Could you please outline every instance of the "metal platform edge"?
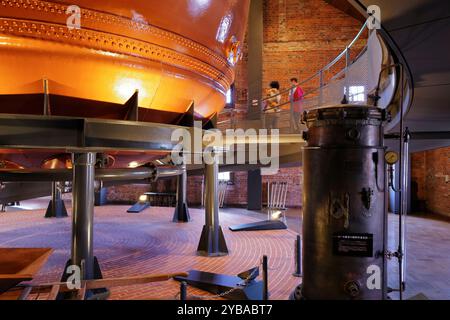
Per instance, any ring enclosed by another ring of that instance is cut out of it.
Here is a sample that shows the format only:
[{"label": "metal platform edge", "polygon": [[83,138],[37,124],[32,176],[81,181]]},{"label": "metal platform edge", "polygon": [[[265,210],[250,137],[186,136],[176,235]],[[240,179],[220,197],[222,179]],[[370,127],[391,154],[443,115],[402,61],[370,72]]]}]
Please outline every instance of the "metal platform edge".
[{"label": "metal platform edge", "polygon": [[11,114],[0,114],[0,149],[34,149],[84,151],[153,151],[170,152],[178,142],[173,142],[171,138],[174,131],[179,129],[192,130],[194,128],[156,123],[85,118],[73,118],[69,117]]}]

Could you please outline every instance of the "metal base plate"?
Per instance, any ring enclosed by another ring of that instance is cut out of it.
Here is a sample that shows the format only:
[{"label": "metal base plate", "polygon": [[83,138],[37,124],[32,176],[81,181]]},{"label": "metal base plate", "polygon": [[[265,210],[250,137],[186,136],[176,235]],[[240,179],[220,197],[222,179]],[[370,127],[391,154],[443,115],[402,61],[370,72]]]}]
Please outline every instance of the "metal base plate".
[{"label": "metal base plate", "polygon": [[[110,290],[106,288],[99,288],[101,289],[88,290],[85,295],[86,300],[107,300],[110,295]],[[94,257],[94,279],[98,280],[103,278],[101,270],[98,262],[97,257]],[[61,293],[57,295],[57,300],[71,300],[73,297],[73,293]],[[61,282],[66,282],[70,275],[66,273],[68,266],[72,265],[71,260],[68,260],[64,269],[64,272],[61,278]]]},{"label": "metal base plate", "polygon": [[216,232],[213,227],[209,227],[205,225],[203,228],[200,240],[197,251],[198,255],[212,257],[226,256],[229,252],[226,243],[224,235],[221,227],[219,226],[217,231],[218,233],[217,235],[213,234]]},{"label": "metal base plate", "polygon": [[191,217],[190,216],[188,207],[186,203],[183,203],[182,207],[180,208],[177,206],[175,209],[174,215],[173,218],[173,222],[178,223],[186,223],[191,221]]},{"label": "metal base plate", "polygon": [[143,202],[139,202],[134,205],[134,206],[127,210],[127,213],[140,213],[151,206],[149,202],[141,203]]},{"label": "metal base plate", "polygon": [[252,281],[246,284],[243,279],[237,276],[233,276],[192,270],[188,272],[189,276],[187,277],[177,277],[174,279],[181,282],[185,282],[192,286],[211,293],[215,295],[220,295],[226,293],[228,293],[222,297],[234,300],[263,300],[263,281]]},{"label": "metal base plate", "polygon": [[265,220],[267,221],[256,222],[254,223],[244,224],[236,226],[230,226],[229,229],[234,232],[245,231],[255,231],[276,230],[286,230],[287,228],[286,224],[284,222],[280,221],[275,221]]}]

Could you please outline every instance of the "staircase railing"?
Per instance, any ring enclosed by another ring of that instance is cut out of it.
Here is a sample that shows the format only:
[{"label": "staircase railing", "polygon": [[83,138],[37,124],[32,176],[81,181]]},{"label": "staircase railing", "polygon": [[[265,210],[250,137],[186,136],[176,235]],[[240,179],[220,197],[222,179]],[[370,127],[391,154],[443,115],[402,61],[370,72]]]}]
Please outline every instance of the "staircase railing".
[{"label": "staircase railing", "polygon": [[[394,94],[394,78],[390,79],[387,84],[383,82],[384,94],[391,96],[381,99],[375,95],[379,93],[379,76],[382,69],[382,65],[386,63],[384,55],[389,54],[387,50],[383,50],[382,40],[375,29],[369,30],[366,21],[355,37],[345,48],[341,53],[325,66],[314,74],[298,84],[304,91],[303,99],[299,102],[293,101],[291,93],[296,86],[290,87],[273,96],[263,97],[257,103],[259,109],[256,119],[249,119],[245,116],[240,116],[235,109],[228,109],[221,114],[224,119],[228,112],[228,118],[217,123],[220,129],[240,128],[245,129],[279,129],[281,133],[299,133],[304,129],[300,122],[299,114],[306,110],[340,104],[369,105],[377,105],[383,108],[389,104]],[[267,107],[267,101],[279,96],[282,98],[280,104],[274,107]],[[388,72],[388,76],[392,76],[393,72]],[[253,107],[256,103],[252,103]]]}]

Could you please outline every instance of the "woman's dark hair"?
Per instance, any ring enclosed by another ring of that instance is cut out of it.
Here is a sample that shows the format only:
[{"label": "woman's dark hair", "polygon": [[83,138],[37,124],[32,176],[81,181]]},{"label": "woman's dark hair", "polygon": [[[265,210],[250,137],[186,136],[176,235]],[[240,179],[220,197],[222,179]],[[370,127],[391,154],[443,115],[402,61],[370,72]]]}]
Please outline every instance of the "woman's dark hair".
[{"label": "woman's dark hair", "polygon": [[298,79],[294,77],[295,78],[291,78],[290,81],[293,82],[298,83]]},{"label": "woman's dark hair", "polygon": [[280,88],[280,83],[277,81],[272,81],[270,84],[270,88],[271,88],[279,90]]}]

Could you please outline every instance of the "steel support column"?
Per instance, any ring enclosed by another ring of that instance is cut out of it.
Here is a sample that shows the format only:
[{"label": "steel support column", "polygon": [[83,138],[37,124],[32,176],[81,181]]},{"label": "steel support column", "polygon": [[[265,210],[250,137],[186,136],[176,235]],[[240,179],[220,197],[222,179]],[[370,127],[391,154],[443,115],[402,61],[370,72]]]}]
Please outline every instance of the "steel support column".
[{"label": "steel support column", "polygon": [[186,223],[191,220],[188,207],[187,200],[187,172],[186,167],[184,164],[181,169],[182,169],[181,175],[178,175],[177,180],[176,206],[173,218],[173,222],[179,222]]},{"label": "steel support column", "polygon": [[219,213],[218,190],[218,177],[219,169],[217,161],[212,164],[206,164],[205,173],[206,186],[205,187],[205,222],[199,244],[198,249],[198,254],[204,256],[223,256],[228,254],[228,250],[222,229],[219,223]]},{"label": "steel support column", "polygon": [[263,59],[264,35],[263,37],[264,26],[263,22],[264,8],[263,0],[251,0],[248,23],[248,78],[247,82],[248,92],[248,105],[250,106],[248,110],[248,118],[254,120],[259,120],[261,116],[261,106],[259,101],[261,97],[261,92],[263,92],[263,72],[262,74],[263,66]]},{"label": "steel support column", "polygon": [[247,195],[248,210],[262,210],[262,180],[261,169],[254,170],[248,171],[248,175],[247,190],[252,190],[252,192],[248,192]]},{"label": "steel support column", "polygon": [[[94,203],[95,181],[95,175],[96,153],[73,153],[73,184],[72,188],[73,198],[73,214],[71,258],[67,264],[63,278],[64,282],[71,275],[67,273],[67,267],[73,265],[78,266],[81,272],[80,274],[81,280],[101,279],[102,275],[99,265],[93,251],[94,221]],[[105,289],[97,289],[86,293],[86,297],[92,299],[98,299],[107,297],[110,293]]]},{"label": "steel support column", "polygon": [[62,200],[60,187],[60,183],[58,182],[52,182],[52,198],[49,203],[45,216],[45,218],[63,218],[68,217],[67,211],[63,200]]},{"label": "steel support column", "polygon": [[73,155],[73,220],[71,260],[73,264],[81,267],[82,274],[81,275],[83,279],[88,280],[94,279],[93,235],[94,213],[94,188],[96,153],[81,153]]}]

